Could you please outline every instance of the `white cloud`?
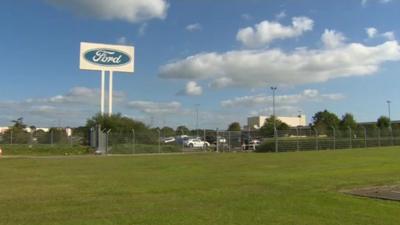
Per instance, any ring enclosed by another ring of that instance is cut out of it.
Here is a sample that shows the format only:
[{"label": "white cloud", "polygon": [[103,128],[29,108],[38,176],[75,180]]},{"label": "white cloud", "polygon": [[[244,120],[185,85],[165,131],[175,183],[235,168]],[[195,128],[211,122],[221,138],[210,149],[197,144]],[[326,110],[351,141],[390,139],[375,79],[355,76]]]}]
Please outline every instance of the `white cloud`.
[{"label": "white cloud", "polygon": [[395,33],[392,31],[390,31],[382,33],[379,32],[378,29],[377,29],[373,27],[369,27],[365,29],[368,36],[368,38],[372,39],[375,38],[382,38],[386,39],[390,41],[392,41],[396,40]]},{"label": "white cloud", "polygon": [[122,36],[118,38],[116,42],[118,43],[116,44],[126,45],[127,43],[128,42],[126,37],[124,36]]},{"label": "white cloud", "polygon": [[377,29],[373,27],[368,27],[370,28],[366,28],[366,32],[369,38],[375,38],[377,36],[378,32],[378,31]]},{"label": "white cloud", "polygon": [[[281,106],[289,106],[293,107],[300,104],[305,102],[316,101],[335,101],[340,100],[344,98],[343,94],[336,93],[332,94],[321,94],[318,90],[312,89],[307,89],[302,92],[298,94],[292,95],[277,95],[275,98],[277,103]],[[242,107],[246,108],[257,107],[265,105],[271,105],[273,101],[273,97],[264,95],[255,95],[253,96],[248,96],[238,97],[233,99],[222,101],[221,104],[222,107]]]},{"label": "white cloud", "polygon": [[85,16],[87,15],[106,20],[115,20],[113,19],[121,20],[133,23],[140,22],[156,18],[161,19],[165,19],[167,12],[169,6],[166,0],[111,0],[113,1],[105,0],[45,0],[48,2],[56,6],[69,9],[81,15]]},{"label": "white cloud", "polygon": [[388,41],[382,44],[374,46],[368,46],[358,43],[350,43],[334,49],[306,49],[302,48],[289,52],[285,52],[279,49],[247,50],[230,51],[223,53],[212,52],[208,53],[202,53],[195,55],[164,65],[160,69],[159,76],[163,78],[176,79],[203,80],[210,80],[211,86],[218,87],[234,86],[243,87],[262,87],[273,84],[276,85],[293,85],[323,82],[342,77],[361,76],[370,75],[376,73],[382,64],[389,61],[396,61],[400,60],[400,47],[398,41]]},{"label": "white cloud", "polygon": [[142,23],[144,24],[141,24],[138,30],[138,35],[140,36],[144,36],[146,33],[148,25],[147,23]]},{"label": "white cloud", "polygon": [[254,18],[249,14],[245,13],[241,15],[241,18],[244,20],[251,20]]},{"label": "white cloud", "polygon": [[244,46],[254,48],[263,46],[269,44],[275,40],[282,39],[292,38],[297,37],[303,34],[304,32],[313,30],[314,21],[306,17],[293,17],[291,26],[285,26],[277,22],[265,20],[258,24],[253,27],[248,27],[240,29],[236,35],[236,39],[241,42]]},{"label": "white cloud", "polygon": [[286,17],[287,16],[285,11],[281,11],[281,12],[275,15],[275,18],[278,20],[280,20]]},{"label": "white cloud", "polygon": [[179,92],[178,91],[178,95],[196,96],[202,95],[203,91],[201,86],[199,86],[195,81],[192,81],[188,82],[185,89]]},{"label": "white cloud", "polygon": [[392,0],[361,0],[361,4],[362,6],[366,6],[368,2],[374,1],[376,2],[385,4],[386,3],[392,2]]},{"label": "white cloud", "polygon": [[346,38],[343,34],[334,30],[330,30],[326,29],[325,30],[321,38],[321,39],[323,43],[326,48],[336,48],[342,46]]},{"label": "white cloud", "polygon": [[389,32],[386,32],[381,35],[387,39],[392,41],[396,39],[395,36],[394,32],[393,31]]},{"label": "white cloud", "polygon": [[136,110],[146,114],[174,114],[179,112],[183,109],[181,103],[175,101],[169,102],[162,102],[142,101],[132,101],[128,103],[128,107],[129,107]]},{"label": "white cloud", "polygon": [[190,24],[186,26],[186,30],[190,32],[198,31],[202,30],[202,25],[198,23],[193,23],[195,24]]}]

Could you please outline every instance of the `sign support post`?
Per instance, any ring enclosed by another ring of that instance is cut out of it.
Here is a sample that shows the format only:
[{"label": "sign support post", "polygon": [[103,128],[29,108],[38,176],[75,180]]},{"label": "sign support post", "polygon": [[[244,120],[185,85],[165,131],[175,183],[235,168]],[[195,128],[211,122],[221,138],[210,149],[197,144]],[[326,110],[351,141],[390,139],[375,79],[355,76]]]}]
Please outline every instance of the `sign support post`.
[{"label": "sign support post", "polygon": [[111,116],[112,115],[113,107],[112,108],[113,100],[113,71],[109,71],[109,116]]},{"label": "sign support post", "polygon": [[101,72],[101,115],[104,116],[104,110],[105,92],[104,94],[105,90],[105,72],[103,69]]}]

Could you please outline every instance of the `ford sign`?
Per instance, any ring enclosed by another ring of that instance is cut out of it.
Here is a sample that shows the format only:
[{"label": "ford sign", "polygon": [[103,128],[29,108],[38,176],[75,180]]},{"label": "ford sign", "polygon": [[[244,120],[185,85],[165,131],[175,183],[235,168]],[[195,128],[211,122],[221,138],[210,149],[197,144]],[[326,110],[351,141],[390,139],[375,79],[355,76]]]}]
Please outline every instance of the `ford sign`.
[{"label": "ford sign", "polygon": [[135,53],[134,55],[135,50],[133,46],[120,45],[106,44],[95,43],[81,42],[80,47],[80,63],[79,67],[84,70],[107,71],[118,72],[133,73],[134,71]]},{"label": "ford sign", "polygon": [[91,63],[107,66],[120,66],[128,63],[132,60],[131,59],[128,55],[122,52],[116,50],[110,49],[96,49],[88,51],[84,54],[84,58]]}]

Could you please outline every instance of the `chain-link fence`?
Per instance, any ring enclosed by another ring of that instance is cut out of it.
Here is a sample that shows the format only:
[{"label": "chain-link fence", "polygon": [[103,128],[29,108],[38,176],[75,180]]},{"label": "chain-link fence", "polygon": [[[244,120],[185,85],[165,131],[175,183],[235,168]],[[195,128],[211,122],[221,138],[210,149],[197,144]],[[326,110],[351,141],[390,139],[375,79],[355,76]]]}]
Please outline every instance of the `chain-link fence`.
[{"label": "chain-link fence", "polygon": [[260,131],[232,131],[210,130],[203,130],[175,136],[164,136],[159,130],[155,130],[143,132],[120,132],[104,131],[106,148],[108,154],[113,154],[160,153],[185,152],[219,152],[242,151],[275,152],[326,150],[361,148],[391,146],[400,145],[400,129],[367,129],[363,128],[355,129],[337,129],[333,128],[329,129],[321,130],[303,127],[286,130],[278,130],[269,134],[264,134]]},{"label": "chain-link fence", "polygon": [[52,129],[46,132],[41,130],[29,132],[22,130],[16,130],[10,129],[0,135],[0,144],[13,145],[33,145],[31,146],[38,145],[80,145],[86,143],[86,137],[82,135],[70,135],[63,129]]},{"label": "chain-link fence", "polygon": [[314,129],[307,127],[300,127],[286,130],[277,130],[276,132],[254,131],[244,131],[198,130],[185,133],[181,132],[167,135],[159,129],[134,130],[122,132],[118,131],[104,130],[97,128],[92,128],[89,132],[84,131],[70,136],[64,129],[52,129],[47,132],[39,130],[32,132],[10,130],[0,135],[0,144],[5,145],[25,145],[31,148],[43,146],[51,147],[72,146],[90,146],[101,154],[121,154],[195,152],[221,152],[242,151],[275,152],[326,150],[377,147],[390,146],[400,146],[400,128],[392,129],[388,128],[382,129],[368,129],[361,127],[357,129],[339,129],[335,128],[325,129]]}]

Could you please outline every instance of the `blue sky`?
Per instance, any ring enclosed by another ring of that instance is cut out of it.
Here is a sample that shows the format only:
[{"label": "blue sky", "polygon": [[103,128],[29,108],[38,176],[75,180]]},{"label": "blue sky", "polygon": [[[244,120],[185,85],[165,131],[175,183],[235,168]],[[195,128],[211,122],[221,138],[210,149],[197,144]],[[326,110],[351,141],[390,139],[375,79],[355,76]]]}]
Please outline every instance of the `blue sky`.
[{"label": "blue sky", "polygon": [[400,1],[392,0],[313,1],[309,0],[297,1],[194,0],[190,1],[158,0],[119,0],[111,1],[71,0],[41,0],[35,1],[3,1],[0,10],[0,24],[2,28],[0,37],[1,65],[0,126],[9,126],[11,120],[23,116],[26,123],[38,126],[78,126],[99,110],[100,72],[79,70],[79,45],[80,41],[134,45],[136,50],[135,74],[118,73],[114,77],[115,100],[114,111],[156,126],[168,125],[174,127],[182,124],[195,127],[195,108],[198,103],[201,127],[225,129],[230,122],[238,121],[245,125],[246,117],[253,115],[269,115],[272,111],[270,86],[277,86],[277,114],[284,116],[295,116],[300,111],[306,114],[309,121],[316,111],[327,109],[341,115],[347,112],[353,113],[358,121],[374,121],[381,115],[387,115],[387,100],[391,100],[392,119],[399,119],[400,107],[395,98],[399,96],[400,52],[399,35]]}]

